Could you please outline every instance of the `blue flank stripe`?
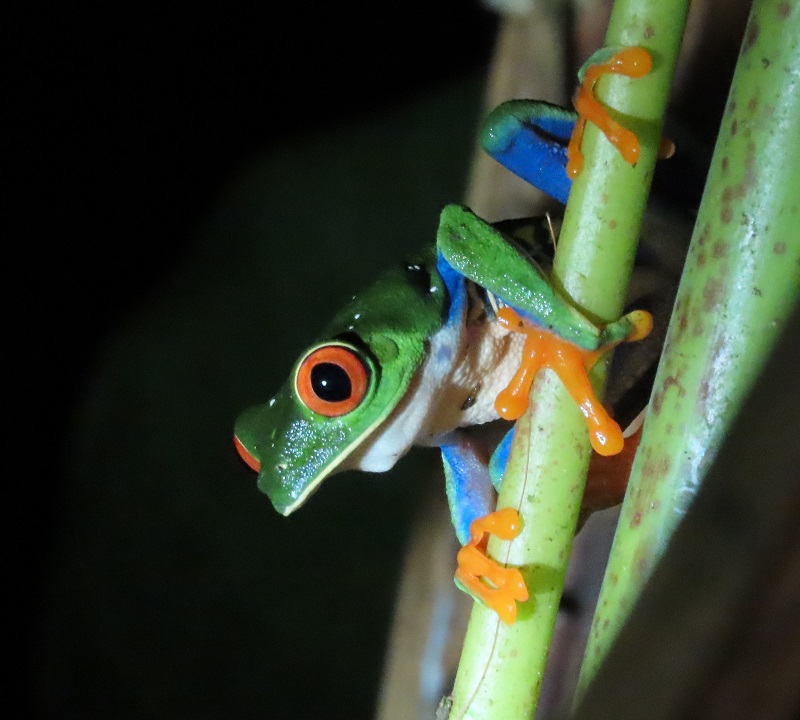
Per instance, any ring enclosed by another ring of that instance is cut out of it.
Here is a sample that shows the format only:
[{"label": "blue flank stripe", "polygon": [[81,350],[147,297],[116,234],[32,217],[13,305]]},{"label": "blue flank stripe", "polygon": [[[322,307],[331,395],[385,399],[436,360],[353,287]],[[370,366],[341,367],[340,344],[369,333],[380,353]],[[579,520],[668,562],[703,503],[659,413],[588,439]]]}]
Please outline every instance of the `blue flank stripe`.
[{"label": "blue flank stripe", "polygon": [[449,296],[450,302],[447,319],[445,323],[445,327],[451,327],[462,324],[463,318],[463,314],[466,307],[467,297],[465,281],[464,276],[452,267],[439,251],[437,254],[436,268],[443,280]]},{"label": "blue flank stripe", "polygon": [[489,471],[493,486],[499,492],[505,472],[509,456],[514,434],[515,427],[513,425],[496,448],[490,460],[489,467]]},{"label": "blue flank stripe", "polygon": [[447,481],[447,486],[451,517],[459,542],[463,545],[468,541],[470,536],[469,529],[472,521],[491,512],[484,494],[475,486],[469,466],[460,449],[457,445],[448,445],[440,447]]}]

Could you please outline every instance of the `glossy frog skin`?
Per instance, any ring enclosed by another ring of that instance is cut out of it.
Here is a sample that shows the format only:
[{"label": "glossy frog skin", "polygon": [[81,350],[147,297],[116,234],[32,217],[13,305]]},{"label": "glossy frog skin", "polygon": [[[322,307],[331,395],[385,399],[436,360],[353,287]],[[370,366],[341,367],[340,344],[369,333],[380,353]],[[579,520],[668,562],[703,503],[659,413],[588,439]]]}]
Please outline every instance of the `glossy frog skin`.
[{"label": "glossy frog skin", "polygon": [[[401,266],[390,270],[336,315],[317,341],[301,354],[284,387],[267,403],[250,409],[239,418],[234,431],[238,446],[250,459],[247,463],[259,470],[258,484],[281,514],[289,515],[330,473],[356,467],[376,473],[390,469],[407,447],[386,453],[366,451],[373,444],[366,441],[402,402],[425,357],[429,339],[440,329],[450,301],[443,280],[435,268],[435,253],[431,249]],[[365,377],[363,392],[353,395],[353,368],[343,366],[342,359],[348,359]],[[311,382],[301,390],[297,381],[307,374]],[[335,347],[338,353],[332,360],[324,351]],[[346,405],[333,408],[344,397]]]},{"label": "glossy frog skin", "polygon": [[[553,245],[547,224],[540,219],[508,221],[490,225],[461,205],[447,205],[441,213],[436,244],[386,273],[339,311],[317,339],[300,354],[285,383],[273,398],[244,412],[235,424],[235,444],[244,461],[258,473],[258,486],[284,516],[299,508],[327,477],[347,469],[386,472],[414,445],[440,447],[452,522],[465,551],[459,554],[458,584],[497,611],[506,623],[515,620],[515,602],[528,597],[519,572],[486,558],[481,541],[486,531],[511,539],[518,530],[518,517],[493,512],[513,434],[513,425],[490,453],[479,430],[502,418],[512,422],[524,411],[532,378],[541,366],[555,369],[585,413],[594,449],[602,455],[612,456],[623,450],[623,433],[595,397],[585,373],[606,349],[626,340],[640,339],[649,332],[649,314],[635,311],[604,327],[597,327],[555,292],[548,281]],[[565,201],[571,181],[566,171],[567,143],[576,125],[576,113],[535,101],[511,101],[490,114],[482,135],[486,151],[554,197]]]},{"label": "glossy frog skin", "polygon": [[[512,221],[490,226],[467,209],[453,204],[442,211],[437,247],[388,272],[339,312],[317,341],[301,353],[285,384],[272,399],[243,413],[235,425],[236,444],[242,457],[258,472],[258,485],[282,514],[289,514],[302,504],[326,477],[345,469],[386,472],[414,445],[440,447],[451,515],[458,539],[470,549],[481,544],[473,523],[492,514],[513,435],[513,426],[490,455],[479,429],[503,416],[497,400],[520,373],[528,340],[505,320],[509,313],[540,332],[546,342],[562,343],[581,357],[598,356],[602,349],[636,334],[637,324],[630,315],[600,330],[554,294],[534,256],[545,262],[551,245],[545,221]],[[485,583],[469,579],[489,560],[478,550],[459,556],[459,584],[497,610],[496,599],[483,597]],[[609,427],[622,434],[592,393],[582,359],[578,360],[587,395],[579,401],[593,405]],[[507,267],[498,280],[480,275],[486,255]],[[495,586],[501,568],[489,561]],[[488,523],[487,530],[502,535],[503,528]],[[524,400],[528,389],[524,386],[515,393]],[[514,607],[500,617],[514,619]],[[516,601],[526,597],[522,591],[514,591]],[[519,584],[514,575],[507,582]]]}]

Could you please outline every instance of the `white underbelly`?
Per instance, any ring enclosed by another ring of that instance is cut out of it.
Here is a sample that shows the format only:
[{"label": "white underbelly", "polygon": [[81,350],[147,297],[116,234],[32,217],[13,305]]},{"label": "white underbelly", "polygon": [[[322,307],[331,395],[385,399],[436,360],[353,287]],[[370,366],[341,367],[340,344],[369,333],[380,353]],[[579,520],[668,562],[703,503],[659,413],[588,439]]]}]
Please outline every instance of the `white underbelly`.
[{"label": "white underbelly", "polygon": [[524,339],[520,333],[509,333],[498,323],[485,319],[457,328],[445,328],[431,338],[428,356],[416,374],[404,398],[387,418],[348,460],[345,466],[371,472],[383,472],[389,469],[414,445],[432,445],[457,428],[486,423],[499,418],[494,406],[497,395],[509,383],[519,366]]}]

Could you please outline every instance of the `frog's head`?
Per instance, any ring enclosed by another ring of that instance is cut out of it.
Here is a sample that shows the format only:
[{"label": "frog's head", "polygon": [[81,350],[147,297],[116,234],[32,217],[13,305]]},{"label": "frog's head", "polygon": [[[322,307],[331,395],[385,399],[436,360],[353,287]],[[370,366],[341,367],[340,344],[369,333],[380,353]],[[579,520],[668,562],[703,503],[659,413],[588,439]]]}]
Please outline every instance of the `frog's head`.
[{"label": "frog's head", "polygon": [[240,455],[250,467],[258,472],[258,488],[267,494],[278,511],[286,516],[302,504],[327,476],[345,468],[344,461],[391,411],[407,386],[409,363],[404,368],[392,367],[393,363],[386,364],[387,371],[382,371],[383,364],[364,348],[341,340],[315,345],[303,354],[283,388],[268,403],[248,409],[236,420],[234,442]]},{"label": "frog's head", "polygon": [[245,411],[235,423],[234,441],[239,454],[250,467],[258,472],[258,488],[267,494],[277,510],[285,516],[298,508],[329,475],[348,468],[347,461],[400,403],[424,357],[426,340],[440,325],[447,301],[442,281],[437,272],[428,272],[421,262],[406,264],[387,273],[371,288],[357,297],[333,319],[320,340],[301,354],[284,386],[270,401]]}]

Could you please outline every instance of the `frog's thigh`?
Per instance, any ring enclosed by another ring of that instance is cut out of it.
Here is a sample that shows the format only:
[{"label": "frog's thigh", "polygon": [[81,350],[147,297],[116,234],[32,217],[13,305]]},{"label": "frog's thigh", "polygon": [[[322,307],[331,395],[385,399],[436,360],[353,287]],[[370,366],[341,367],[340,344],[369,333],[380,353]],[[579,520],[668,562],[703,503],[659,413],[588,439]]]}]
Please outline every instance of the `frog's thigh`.
[{"label": "frog's thigh", "polygon": [[495,493],[492,485],[487,461],[479,444],[465,433],[457,431],[440,448],[442,455],[446,481],[446,489],[452,522],[459,541],[462,545],[467,543],[470,537],[469,527],[473,521],[488,514],[494,510],[496,501]]}]

